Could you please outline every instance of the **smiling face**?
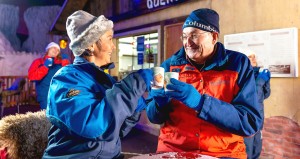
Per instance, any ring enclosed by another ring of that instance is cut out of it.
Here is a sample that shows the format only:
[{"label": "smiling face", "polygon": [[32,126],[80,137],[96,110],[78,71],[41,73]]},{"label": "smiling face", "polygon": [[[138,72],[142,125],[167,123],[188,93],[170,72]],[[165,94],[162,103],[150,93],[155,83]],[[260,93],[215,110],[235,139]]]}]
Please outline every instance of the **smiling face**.
[{"label": "smiling face", "polygon": [[113,30],[107,30],[94,45],[94,50],[93,54],[94,54],[95,61],[94,61],[96,65],[101,66],[105,65],[109,63],[111,63],[111,57],[113,52],[116,48],[114,43],[113,42]]},{"label": "smiling face", "polygon": [[50,47],[47,51],[47,55],[50,57],[57,57],[59,55],[60,51],[57,47]]},{"label": "smiling face", "polygon": [[183,29],[183,33],[181,38],[183,43],[184,48],[187,55],[190,59],[200,64],[202,64],[213,54],[215,45],[217,41],[218,36],[218,32],[208,32],[195,28],[191,27],[187,27]]}]

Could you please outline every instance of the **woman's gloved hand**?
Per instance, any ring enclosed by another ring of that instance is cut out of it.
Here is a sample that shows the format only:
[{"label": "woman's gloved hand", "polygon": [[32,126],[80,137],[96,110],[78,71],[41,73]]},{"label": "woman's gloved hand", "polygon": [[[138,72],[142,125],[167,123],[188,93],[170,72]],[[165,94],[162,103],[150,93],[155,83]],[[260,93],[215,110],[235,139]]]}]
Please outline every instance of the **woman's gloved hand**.
[{"label": "woman's gloved hand", "polygon": [[68,65],[70,63],[69,60],[69,56],[66,54],[62,53],[61,55],[62,59],[61,65],[64,66]]},{"label": "woman's gloved hand", "polygon": [[155,101],[159,107],[162,107],[168,104],[170,100],[170,98],[165,95],[165,93],[164,88],[160,88],[162,89],[152,89],[150,92],[150,97],[152,97]]},{"label": "woman's gloved hand", "polygon": [[142,97],[138,99],[138,104],[135,110],[135,112],[142,112],[147,106],[145,99]]},{"label": "woman's gloved hand", "polygon": [[141,69],[137,71],[142,77],[144,80],[146,84],[148,92],[149,91],[151,90],[151,81],[153,81],[153,71],[150,69]]},{"label": "woman's gloved hand", "polygon": [[50,67],[53,65],[53,58],[48,58],[44,60],[44,65],[49,68]]},{"label": "woman's gloved hand", "polygon": [[61,53],[62,60],[66,60],[65,59],[69,60],[69,56],[67,54],[63,53]]},{"label": "woman's gloved hand", "polygon": [[196,90],[194,86],[191,85],[180,81],[173,78],[170,79],[171,84],[168,84],[166,88],[172,91],[166,91],[166,96],[180,101],[189,107],[195,110],[199,110],[202,108],[203,102],[204,99],[203,99],[201,94]]}]

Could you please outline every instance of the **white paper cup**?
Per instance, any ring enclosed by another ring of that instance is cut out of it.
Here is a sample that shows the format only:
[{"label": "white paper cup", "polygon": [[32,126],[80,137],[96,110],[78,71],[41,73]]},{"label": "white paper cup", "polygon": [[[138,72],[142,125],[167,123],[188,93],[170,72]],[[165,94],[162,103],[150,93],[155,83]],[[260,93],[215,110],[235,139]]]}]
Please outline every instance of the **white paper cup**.
[{"label": "white paper cup", "polygon": [[179,73],[177,72],[165,72],[164,77],[165,75],[164,79],[165,85],[164,84],[165,90],[166,91],[170,91],[172,90],[168,90],[166,87],[166,85],[170,83],[170,79],[173,78],[177,79],[177,81],[179,77]]},{"label": "white paper cup", "polygon": [[51,57],[47,59],[52,62],[51,63],[47,65],[50,67],[52,66],[53,60]]},{"label": "white paper cup", "polygon": [[152,89],[158,89],[163,88],[164,84],[164,68],[162,67],[154,67],[152,68],[154,75],[154,80],[152,85]]}]

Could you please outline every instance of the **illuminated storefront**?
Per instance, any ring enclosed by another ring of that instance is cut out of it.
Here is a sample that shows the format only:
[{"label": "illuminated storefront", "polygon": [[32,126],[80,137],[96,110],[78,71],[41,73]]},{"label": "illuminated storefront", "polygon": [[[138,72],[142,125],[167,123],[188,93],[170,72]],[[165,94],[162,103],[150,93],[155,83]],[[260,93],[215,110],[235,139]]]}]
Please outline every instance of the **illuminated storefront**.
[{"label": "illuminated storefront", "polygon": [[[157,65],[158,43],[158,33],[156,32],[157,33],[152,33],[134,36],[123,37],[118,39],[118,48],[119,72],[119,76],[121,79],[125,75],[134,70],[137,70],[143,68],[149,68],[153,67]],[[137,47],[138,45],[137,40],[139,37],[144,38],[144,47],[143,51],[137,51]]]}]

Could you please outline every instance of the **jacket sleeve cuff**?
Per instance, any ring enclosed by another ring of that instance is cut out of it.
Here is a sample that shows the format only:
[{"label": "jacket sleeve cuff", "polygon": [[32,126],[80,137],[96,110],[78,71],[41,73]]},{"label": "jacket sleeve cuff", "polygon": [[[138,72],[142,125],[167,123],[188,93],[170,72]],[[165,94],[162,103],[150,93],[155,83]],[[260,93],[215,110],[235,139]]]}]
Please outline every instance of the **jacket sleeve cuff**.
[{"label": "jacket sleeve cuff", "polygon": [[206,95],[204,94],[201,99],[198,106],[200,108],[196,111],[198,114],[197,116],[203,119],[207,119],[207,113],[208,113],[210,108],[211,98],[209,95]]},{"label": "jacket sleeve cuff", "polygon": [[194,111],[195,109],[198,114],[201,110],[203,106],[204,100],[204,95],[200,95],[200,100],[198,104],[194,109]]}]

